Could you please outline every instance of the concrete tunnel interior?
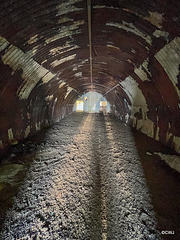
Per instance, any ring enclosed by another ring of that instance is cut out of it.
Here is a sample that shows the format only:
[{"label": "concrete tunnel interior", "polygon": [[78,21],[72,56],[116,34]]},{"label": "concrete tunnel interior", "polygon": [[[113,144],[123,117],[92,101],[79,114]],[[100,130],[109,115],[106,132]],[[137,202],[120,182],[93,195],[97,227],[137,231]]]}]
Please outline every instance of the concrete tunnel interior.
[{"label": "concrete tunnel interior", "polygon": [[77,99],[90,92],[97,92],[107,99],[111,106],[111,113],[127,125],[132,127],[140,132],[172,149],[177,157],[167,163],[180,173],[180,162],[179,158],[180,148],[180,105],[179,101],[180,91],[180,18],[179,12],[180,6],[180,1],[160,0],[155,1],[135,0],[86,0],[37,0],[33,1],[25,0],[1,0],[0,11],[0,124],[0,154],[4,154],[11,145],[15,145],[47,127],[52,125],[73,112],[73,106]]}]

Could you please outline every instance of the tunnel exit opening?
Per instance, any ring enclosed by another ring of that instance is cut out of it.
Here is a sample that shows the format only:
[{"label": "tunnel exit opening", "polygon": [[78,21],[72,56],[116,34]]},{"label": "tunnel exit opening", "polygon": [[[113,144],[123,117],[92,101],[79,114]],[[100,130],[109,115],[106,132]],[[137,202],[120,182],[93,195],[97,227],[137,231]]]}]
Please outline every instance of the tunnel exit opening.
[{"label": "tunnel exit opening", "polygon": [[82,112],[84,108],[84,101],[80,100],[77,100],[76,103],[76,111],[78,112]]},{"label": "tunnel exit opening", "polygon": [[77,99],[73,107],[73,111],[78,112],[96,113],[103,113],[105,114],[110,112],[110,104],[107,100],[102,94],[95,92],[89,92],[82,95],[82,96]]}]

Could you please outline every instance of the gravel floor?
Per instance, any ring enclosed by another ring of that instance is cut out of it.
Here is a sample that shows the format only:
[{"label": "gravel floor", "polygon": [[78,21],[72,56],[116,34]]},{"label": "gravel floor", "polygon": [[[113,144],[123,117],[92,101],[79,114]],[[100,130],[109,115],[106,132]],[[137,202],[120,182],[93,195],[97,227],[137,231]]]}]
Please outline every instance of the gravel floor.
[{"label": "gravel floor", "polygon": [[[156,216],[154,212],[150,194],[147,185],[146,180],[135,141],[130,129],[119,122],[110,118],[111,117],[97,114],[72,114],[47,130],[39,144],[35,154],[23,182],[20,187],[17,195],[14,199],[13,207],[8,210],[1,233],[1,239],[5,240],[16,239],[31,239],[35,240],[56,239],[103,240],[107,239],[112,240],[116,239],[121,240],[140,240],[161,239],[162,235],[157,227]],[[163,230],[175,230],[173,229],[160,229]]]}]

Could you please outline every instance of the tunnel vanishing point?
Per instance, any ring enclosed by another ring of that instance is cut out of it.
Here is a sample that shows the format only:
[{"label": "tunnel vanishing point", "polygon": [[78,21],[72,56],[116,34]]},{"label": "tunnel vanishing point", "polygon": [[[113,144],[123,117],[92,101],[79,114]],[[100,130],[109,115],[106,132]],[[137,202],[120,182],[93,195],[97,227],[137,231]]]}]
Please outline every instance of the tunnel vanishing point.
[{"label": "tunnel vanishing point", "polygon": [[127,124],[180,153],[180,129],[179,125],[180,119],[179,105],[180,73],[180,0],[159,0],[155,1],[135,0],[102,0],[57,0],[1,0],[0,13],[0,153],[3,153],[9,146],[13,145],[34,134],[43,128],[49,126],[58,121],[66,115],[72,112],[73,104],[78,97],[87,92],[94,91],[102,94],[109,101],[116,116]]},{"label": "tunnel vanishing point", "polygon": [[[179,186],[180,182],[180,101],[180,0],[160,0],[0,0],[0,205],[0,239],[7,240],[57,240],[116,240],[180,240],[180,235],[180,190]],[[83,98],[88,104],[90,93],[101,96],[99,102],[110,103],[110,114],[102,114],[72,113],[75,105],[81,106]]]}]

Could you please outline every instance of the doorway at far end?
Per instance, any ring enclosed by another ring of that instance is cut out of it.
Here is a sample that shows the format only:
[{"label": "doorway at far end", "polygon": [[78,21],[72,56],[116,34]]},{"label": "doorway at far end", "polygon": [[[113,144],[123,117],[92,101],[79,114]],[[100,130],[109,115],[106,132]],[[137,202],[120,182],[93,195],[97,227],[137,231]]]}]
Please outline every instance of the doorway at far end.
[{"label": "doorway at far end", "polygon": [[110,112],[110,104],[107,100],[102,94],[95,92],[88,92],[79,97],[76,101],[73,107],[73,111],[80,112],[97,113],[101,113],[105,114]]},{"label": "doorway at far end", "polygon": [[76,103],[76,111],[79,112],[83,112],[84,110],[84,101],[81,100],[77,100]]}]

